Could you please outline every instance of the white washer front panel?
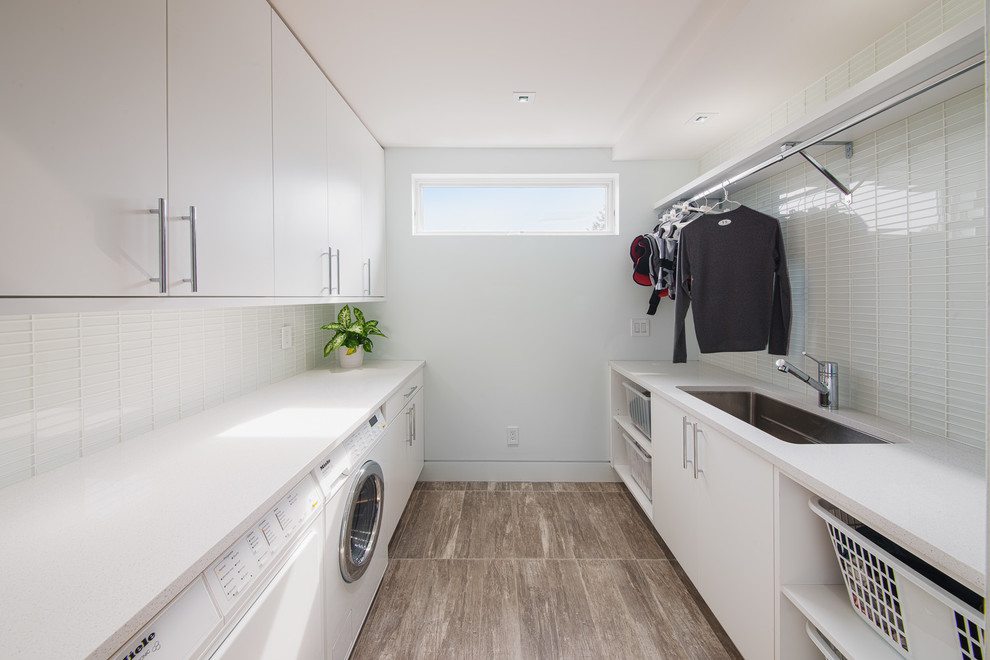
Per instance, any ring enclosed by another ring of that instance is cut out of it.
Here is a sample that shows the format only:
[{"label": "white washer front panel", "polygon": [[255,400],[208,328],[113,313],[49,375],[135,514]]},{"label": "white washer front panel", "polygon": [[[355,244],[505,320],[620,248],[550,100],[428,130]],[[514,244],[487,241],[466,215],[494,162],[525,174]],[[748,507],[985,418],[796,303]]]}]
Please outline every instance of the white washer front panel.
[{"label": "white washer front panel", "polygon": [[324,619],[322,576],[323,549],[322,526],[318,525],[305,533],[296,550],[213,655],[213,660],[325,660],[323,627]]},{"label": "white washer front panel", "polygon": [[208,593],[203,580],[197,577],[192,584],[163,609],[155,619],[112,656],[110,660],[186,660],[207,643],[220,628],[222,620]]},{"label": "white washer front panel", "polygon": [[322,499],[319,488],[312,478],[308,476],[263,517],[242,537],[221,556],[204,574],[208,586],[225,617],[232,611],[245,592],[250,591],[267,566],[287,547],[290,540],[308,521],[316,517]]}]

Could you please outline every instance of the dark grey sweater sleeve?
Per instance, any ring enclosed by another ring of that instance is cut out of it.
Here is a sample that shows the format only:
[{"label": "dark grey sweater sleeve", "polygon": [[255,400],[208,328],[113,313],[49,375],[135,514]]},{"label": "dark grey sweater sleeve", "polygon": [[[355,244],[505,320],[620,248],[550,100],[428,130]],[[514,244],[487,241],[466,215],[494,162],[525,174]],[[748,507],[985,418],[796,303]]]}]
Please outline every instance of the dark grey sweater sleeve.
[{"label": "dark grey sweater sleeve", "polygon": [[678,244],[676,278],[675,317],[673,363],[686,363],[686,337],[685,322],[690,303],[690,265],[684,245],[686,232],[682,230]]},{"label": "dark grey sweater sleeve", "polygon": [[784,249],[784,241],[779,223],[776,230],[775,243],[773,253],[775,269],[774,274],[775,278],[774,282],[771,324],[768,346],[768,353],[776,355],[787,355],[789,344],[789,335],[792,318],[791,297],[791,290]]}]

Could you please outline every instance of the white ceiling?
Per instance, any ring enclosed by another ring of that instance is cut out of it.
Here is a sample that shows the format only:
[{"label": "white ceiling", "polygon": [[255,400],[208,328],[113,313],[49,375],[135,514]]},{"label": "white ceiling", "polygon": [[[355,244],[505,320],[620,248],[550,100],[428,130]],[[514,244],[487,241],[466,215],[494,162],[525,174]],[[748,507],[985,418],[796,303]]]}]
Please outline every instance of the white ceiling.
[{"label": "white ceiling", "polygon": [[[272,4],[383,146],[499,147],[614,147],[615,158],[693,159],[768,114],[770,110],[930,4],[931,0],[562,0],[349,0],[271,0]],[[514,104],[512,92],[535,92],[535,104]],[[697,112],[719,113],[706,124],[688,124],[688,120]]]}]

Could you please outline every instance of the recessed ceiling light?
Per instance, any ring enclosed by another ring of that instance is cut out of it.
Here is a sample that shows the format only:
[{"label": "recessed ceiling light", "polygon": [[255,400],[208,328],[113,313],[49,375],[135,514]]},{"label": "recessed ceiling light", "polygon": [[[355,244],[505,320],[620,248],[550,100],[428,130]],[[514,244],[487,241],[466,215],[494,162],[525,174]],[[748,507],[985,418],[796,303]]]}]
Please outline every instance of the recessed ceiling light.
[{"label": "recessed ceiling light", "polygon": [[718,113],[704,112],[706,113],[696,113],[685,123],[694,124],[699,124],[704,123],[716,117]]},{"label": "recessed ceiling light", "polygon": [[533,104],[535,101],[535,93],[529,92],[513,92],[513,97],[516,103],[525,104]]}]

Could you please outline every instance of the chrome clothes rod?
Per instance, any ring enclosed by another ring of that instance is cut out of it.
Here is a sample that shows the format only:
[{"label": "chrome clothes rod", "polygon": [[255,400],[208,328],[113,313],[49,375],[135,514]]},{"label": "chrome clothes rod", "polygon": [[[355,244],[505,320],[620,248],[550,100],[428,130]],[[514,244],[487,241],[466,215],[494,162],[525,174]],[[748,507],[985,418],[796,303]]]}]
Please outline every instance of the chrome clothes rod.
[{"label": "chrome clothes rod", "polygon": [[842,185],[819,164],[802,151],[825,141],[846,130],[916,97],[939,85],[964,74],[982,65],[985,60],[985,53],[972,57],[844,121],[808,139],[798,143],[790,142],[783,144],[780,153],[689,198],[680,200],[679,204],[695,202],[799,153],[807,159],[847,196],[850,190]]}]

